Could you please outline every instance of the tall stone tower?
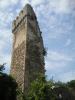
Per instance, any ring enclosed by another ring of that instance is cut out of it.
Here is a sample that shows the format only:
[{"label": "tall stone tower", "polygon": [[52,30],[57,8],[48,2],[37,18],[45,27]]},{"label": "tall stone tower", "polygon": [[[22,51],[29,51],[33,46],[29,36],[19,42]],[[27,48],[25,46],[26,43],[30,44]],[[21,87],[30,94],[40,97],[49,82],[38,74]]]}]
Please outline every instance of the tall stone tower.
[{"label": "tall stone tower", "polygon": [[39,73],[39,72],[44,74],[45,73],[44,66],[44,47],[42,38],[40,29],[38,24],[37,19],[32,7],[28,4],[27,4],[19,14],[19,16],[15,19],[17,20],[14,20],[12,25],[13,41],[13,51],[12,55],[11,68],[11,73],[14,78],[15,78],[18,83],[19,87],[24,91],[26,92],[26,90],[27,90],[29,86],[31,81],[35,79],[36,77],[35,73]]}]

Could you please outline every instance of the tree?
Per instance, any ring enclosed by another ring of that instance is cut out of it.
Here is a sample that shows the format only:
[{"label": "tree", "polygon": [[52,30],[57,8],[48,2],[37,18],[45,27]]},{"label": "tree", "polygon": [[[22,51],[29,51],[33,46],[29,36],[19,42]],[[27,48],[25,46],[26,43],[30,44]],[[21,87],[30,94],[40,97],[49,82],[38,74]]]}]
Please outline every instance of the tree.
[{"label": "tree", "polygon": [[39,75],[37,79],[31,83],[31,88],[30,86],[29,92],[27,96],[27,100],[55,100],[56,96],[52,91],[53,91],[52,88],[53,85],[51,81],[51,84],[50,81],[48,81],[50,82],[46,81],[46,77],[42,75]]},{"label": "tree", "polygon": [[16,96],[17,90],[16,92],[17,88],[17,84],[16,81],[12,78],[13,77],[4,73],[3,72],[4,68],[5,70],[5,64],[1,65],[0,66],[0,100],[16,100]]},{"label": "tree", "polygon": [[71,81],[67,83],[68,87],[69,87],[73,89],[75,89],[75,80],[71,80]]},{"label": "tree", "polygon": [[0,72],[4,72],[2,71],[5,70],[5,65],[7,63],[5,63],[1,65],[0,66]]},{"label": "tree", "polygon": [[9,76],[6,74],[4,74],[0,73],[0,99],[3,100],[16,100],[16,94],[17,84],[15,80],[10,76]]}]

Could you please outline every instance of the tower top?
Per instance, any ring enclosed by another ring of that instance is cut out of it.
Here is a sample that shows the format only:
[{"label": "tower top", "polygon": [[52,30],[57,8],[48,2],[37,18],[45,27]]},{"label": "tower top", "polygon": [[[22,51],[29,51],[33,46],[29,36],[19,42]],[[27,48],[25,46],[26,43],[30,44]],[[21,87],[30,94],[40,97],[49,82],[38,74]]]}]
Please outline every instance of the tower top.
[{"label": "tower top", "polygon": [[33,9],[30,4],[26,4],[24,8],[22,9],[26,11],[25,12],[26,15],[35,16],[35,14],[33,10]]},{"label": "tower top", "polygon": [[36,19],[36,16],[33,9],[30,4],[26,4],[24,8],[21,10],[19,14],[13,22],[12,25],[12,30],[14,31],[19,25],[26,17],[31,17],[32,19]]}]

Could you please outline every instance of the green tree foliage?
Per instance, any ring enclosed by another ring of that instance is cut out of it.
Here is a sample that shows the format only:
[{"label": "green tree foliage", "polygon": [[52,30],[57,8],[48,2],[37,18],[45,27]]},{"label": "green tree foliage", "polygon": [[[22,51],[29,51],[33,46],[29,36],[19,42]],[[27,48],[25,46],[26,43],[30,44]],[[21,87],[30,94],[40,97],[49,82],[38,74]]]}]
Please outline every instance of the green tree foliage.
[{"label": "green tree foliage", "polygon": [[18,88],[17,94],[18,100],[75,100],[75,97],[72,91],[73,90],[70,90],[68,85],[67,84],[69,83],[56,82],[56,83],[50,80],[51,81],[47,81],[45,76],[40,74],[38,76],[37,74],[37,79],[32,82],[30,87],[29,90],[26,95],[20,90]]},{"label": "green tree foliage", "polygon": [[64,83],[60,81],[56,82],[55,83],[56,88],[57,87],[68,88],[67,83]]},{"label": "green tree foliage", "polygon": [[75,89],[75,80],[71,80],[71,81],[67,83],[68,87],[69,87],[73,89]]},{"label": "green tree foliage", "polygon": [[5,64],[1,65],[0,66],[0,100],[16,100],[16,96],[17,84],[16,82],[12,77],[8,75],[3,73],[3,71],[5,68]]},{"label": "green tree foliage", "polygon": [[12,77],[5,74],[0,73],[0,100],[16,100],[16,95],[17,83],[16,82]]},{"label": "green tree foliage", "polygon": [[2,71],[5,70],[5,63],[1,65],[0,66],[0,72],[4,72]]},{"label": "green tree foliage", "polygon": [[[75,94],[74,96],[75,92],[74,93],[75,85],[75,80],[73,80],[67,83],[64,83],[60,82],[60,81],[55,83],[53,80],[53,79],[49,81],[46,80],[46,76],[45,76],[41,74],[35,74],[37,78],[32,82],[28,91],[26,95],[19,89],[16,82],[12,77],[8,75],[3,73],[4,68],[4,64],[2,65],[0,65],[0,100],[75,100]],[[73,88],[73,92],[72,90]]]},{"label": "green tree foliage", "polygon": [[49,81],[49,82],[46,81],[46,77],[42,75],[38,75],[38,78],[34,81],[31,83],[31,88],[30,86],[29,92],[27,96],[27,99],[25,100],[55,100],[56,96],[55,94],[53,94],[52,90],[53,92],[52,87],[53,86],[52,82]]}]

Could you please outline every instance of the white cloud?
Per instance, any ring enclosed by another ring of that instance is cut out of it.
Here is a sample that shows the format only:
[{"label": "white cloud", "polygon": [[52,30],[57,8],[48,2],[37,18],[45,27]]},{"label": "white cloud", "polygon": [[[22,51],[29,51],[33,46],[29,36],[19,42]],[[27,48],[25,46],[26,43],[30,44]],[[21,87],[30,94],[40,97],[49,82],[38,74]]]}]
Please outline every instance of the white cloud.
[{"label": "white cloud", "polygon": [[44,3],[46,1],[44,0],[21,0],[21,2],[22,6],[26,6],[24,5],[28,3],[30,4],[34,7],[37,7],[35,6],[40,5]]},{"label": "white cloud", "polygon": [[54,51],[49,51],[47,55],[46,62],[46,66],[47,70],[54,69],[58,69],[59,67],[59,69],[63,68],[69,64],[73,59],[73,58],[65,54]]},{"label": "white cloud", "polygon": [[11,30],[6,28],[1,29],[3,30],[0,29],[0,41],[3,40],[7,41],[7,37],[9,40],[11,36],[12,38]]},{"label": "white cloud", "polygon": [[0,12],[0,30],[2,30],[4,28],[8,27],[8,24],[10,24],[10,26],[11,26],[14,16],[13,12],[9,12],[3,11],[5,12],[1,11]]},{"label": "white cloud", "polygon": [[75,0],[50,0],[49,5],[50,3],[49,7],[50,5],[50,9],[51,9],[57,13],[69,13],[75,6]]},{"label": "white cloud", "polygon": [[11,54],[5,55],[7,54],[5,54],[0,51],[0,64],[2,64],[6,63],[4,72],[9,73],[10,72],[11,60]]},{"label": "white cloud", "polygon": [[31,3],[34,7],[35,6],[43,4],[45,1],[46,0],[32,0]]},{"label": "white cloud", "polygon": [[67,62],[57,62],[47,61],[47,59],[45,63],[47,64],[45,64],[47,71],[53,70],[57,69],[55,70],[59,70],[63,68],[67,65]]},{"label": "white cloud", "polygon": [[[45,4],[45,8],[48,6],[49,11],[52,10],[58,13],[68,13],[73,7],[74,9],[75,4],[75,0],[46,0],[48,1],[42,0],[21,0],[21,4],[23,7],[26,3],[30,3],[33,7],[37,7],[35,6]],[[14,0],[10,0],[12,1]]]},{"label": "white cloud", "polygon": [[11,59],[11,55],[9,54],[10,55],[1,54],[0,52],[0,64],[6,63],[8,67],[10,67]]},{"label": "white cloud", "polygon": [[[7,63],[8,66],[10,66],[10,61],[11,61],[10,56],[11,56],[11,45],[12,43],[11,44],[12,34],[11,34],[11,31],[7,29],[3,28],[3,30],[0,30],[0,64]],[[8,48],[7,50],[9,49],[9,54],[8,51],[5,51],[7,47]],[[10,47],[10,48],[9,48]]]},{"label": "white cloud", "polygon": [[[47,36],[48,38],[47,40],[52,38],[56,39],[61,38],[64,36],[65,38],[65,35],[70,34],[73,28],[73,24],[71,24],[72,19],[67,21],[65,21],[69,18],[68,17],[67,13],[71,12],[71,7],[69,7],[73,5],[69,5],[69,2],[72,2],[68,0],[47,0],[47,3],[45,4],[43,3],[45,1],[43,0],[44,1],[42,2],[43,1],[41,0],[42,3],[39,4],[39,6],[34,6],[38,4],[36,2],[35,2],[36,4],[34,5],[33,6],[35,10],[35,14],[36,13],[40,24],[41,30],[42,30],[44,35],[46,34],[46,38]],[[65,16],[64,18],[64,13],[66,13]],[[62,20],[65,19],[66,16],[66,20]],[[32,5],[32,2],[31,3]]]},{"label": "white cloud", "polygon": [[21,0],[20,3],[21,1],[21,6],[25,6],[28,2],[29,3],[31,2],[28,0]]},{"label": "white cloud", "polygon": [[[74,8],[75,4],[75,0],[47,0],[47,2],[46,4],[46,0],[0,0],[0,9],[1,7],[0,12],[0,63],[4,63],[4,62],[8,63],[9,67],[10,65],[10,61],[11,55],[3,52],[5,46],[7,45],[8,41],[10,41],[9,44],[10,46],[11,42],[11,31],[9,31],[13,29],[7,30],[9,29],[5,29],[5,27],[10,26],[7,24],[12,22],[10,21],[13,21],[14,16],[13,14],[14,12],[18,12],[22,9],[19,8],[25,6],[26,3],[30,3],[33,7],[34,9],[35,7],[35,13],[37,14],[40,25],[42,29],[45,34],[46,37],[44,37],[48,42],[49,43],[49,39],[50,39],[49,37],[57,38],[57,40],[59,36],[61,36],[61,38],[63,38],[61,35],[64,33],[65,35],[65,33],[69,33],[72,29],[72,24],[67,23],[66,25],[66,21],[63,26],[63,23],[61,21],[61,16],[59,17],[58,15],[58,17],[54,15],[51,15],[51,13],[53,14],[57,14],[59,13],[61,15],[65,13],[69,13],[71,10],[72,9]],[[46,60],[46,66],[47,70],[54,69],[59,70],[63,68],[68,66],[68,64],[74,59],[68,55],[64,54],[54,51],[49,51],[48,54],[48,56]],[[70,45],[71,41],[72,40],[67,40],[66,44],[65,44],[66,46]],[[13,12],[10,12],[10,10],[9,6],[13,7],[11,8],[15,7],[15,9]],[[6,9],[6,8],[8,9],[6,13],[6,10],[4,10],[4,12],[1,11],[1,9]],[[18,5],[15,6],[15,4],[18,4],[19,1],[20,5]],[[11,49],[10,47],[9,49]],[[11,6],[12,5],[14,6]],[[49,34],[46,34],[47,33]]]},{"label": "white cloud", "polygon": [[13,5],[18,3],[19,0],[0,0],[0,8],[4,8],[3,9],[9,6],[9,5]]},{"label": "white cloud", "polygon": [[69,71],[71,72],[67,72],[59,75],[58,78],[59,80],[63,82],[67,82],[71,80],[75,80],[75,72],[73,71]]},{"label": "white cloud", "polygon": [[14,16],[13,12],[12,12],[8,9],[12,9],[7,6],[14,5],[19,1],[17,0],[13,1],[15,0],[0,0],[0,64],[7,63],[6,68],[9,69],[8,67],[10,66],[11,58],[11,47],[12,41],[11,43],[12,39],[12,37],[11,30],[13,30],[8,28],[11,26]]},{"label": "white cloud", "polygon": [[72,9],[75,8],[75,0],[68,0],[70,9],[74,10]]},{"label": "white cloud", "polygon": [[65,47],[69,46],[71,43],[71,39],[67,39],[66,44],[65,42]]},{"label": "white cloud", "polygon": [[48,59],[51,61],[72,61],[72,58],[64,54],[54,51],[49,51],[48,54]]},{"label": "white cloud", "polygon": [[71,64],[73,60],[73,58],[68,55],[54,51],[49,51],[47,58],[45,63],[47,64],[45,66],[47,71],[46,74],[48,75],[48,79],[52,76],[53,76],[55,81],[59,81],[66,82],[70,80],[75,79],[75,72],[72,71],[68,72],[70,68],[69,67],[70,63]]}]

